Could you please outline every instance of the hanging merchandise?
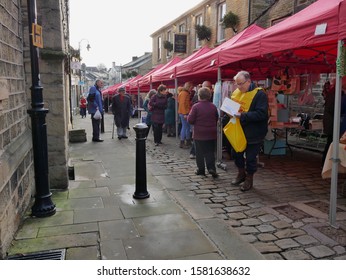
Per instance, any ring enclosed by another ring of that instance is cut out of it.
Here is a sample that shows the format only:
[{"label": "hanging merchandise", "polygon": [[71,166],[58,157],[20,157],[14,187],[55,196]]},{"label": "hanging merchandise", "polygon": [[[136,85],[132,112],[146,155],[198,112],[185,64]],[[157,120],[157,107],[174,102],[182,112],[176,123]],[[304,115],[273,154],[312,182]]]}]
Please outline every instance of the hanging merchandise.
[{"label": "hanging merchandise", "polygon": [[285,82],[287,78],[287,76],[282,73],[284,72],[280,71],[279,72],[279,73],[273,77],[271,89],[277,92],[286,90]]},{"label": "hanging merchandise", "polygon": [[294,76],[287,80],[287,87],[286,91],[283,92],[286,94],[295,94],[299,92],[300,90],[300,77],[298,76]]},{"label": "hanging merchandise", "polygon": [[229,98],[231,93],[236,89],[233,90],[232,85],[233,87],[233,83],[230,81],[224,81],[222,84],[222,92],[221,96],[222,100],[221,104],[223,102],[226,97],[228,97]]},{"label": "hanging merchandise", "polygon": [[221,82],[217,82],[215,85],[214,89],[213,98],[213,103],[219,110],[221,103]]},{"label": "hanging merchandise", "polygon": [[271,89],[275,91],[284,93],[285,94],[293,94],[298,92],[300,88],[299,86],[300,84],[300,80],[299,76],[295,75],[294,70],[287,67],[286,66],[285,70],[281,70],[273,77]]},{"label": "hanging merchandise", "polygon": [[338,75],[342,77],[346,76],[346,49],[344,44],[342,43],[340,47],[339,53],[340,53],[339,57],[338,57],[336,62],[337,70]]},{"label": "hanging merchandise", "polygon": [[307,79],[307,82],[304,93],[299,96],[298,99],[298,105],[302,106],[307,105],[305,106],[310,106],[314,104],[315,103],[315,99],[312,93],[312,80],[310,75]]}]

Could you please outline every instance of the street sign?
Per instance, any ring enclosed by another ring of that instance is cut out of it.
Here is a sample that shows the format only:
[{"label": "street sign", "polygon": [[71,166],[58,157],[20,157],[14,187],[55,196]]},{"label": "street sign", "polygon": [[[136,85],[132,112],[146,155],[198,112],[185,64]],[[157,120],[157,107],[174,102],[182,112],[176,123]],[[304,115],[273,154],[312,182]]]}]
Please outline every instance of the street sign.
[{"label": "street sign", "polygon": [[82,69],[81,68],[81,63],[78,61],[71,61],[71,69],[76,70]]},{"label": "street sign", "polygon": [[42,30],[42,26],[38,25],[39,24],[32,23],[32,35],[33,45],[39,48],[43,48],[43,43]]}]

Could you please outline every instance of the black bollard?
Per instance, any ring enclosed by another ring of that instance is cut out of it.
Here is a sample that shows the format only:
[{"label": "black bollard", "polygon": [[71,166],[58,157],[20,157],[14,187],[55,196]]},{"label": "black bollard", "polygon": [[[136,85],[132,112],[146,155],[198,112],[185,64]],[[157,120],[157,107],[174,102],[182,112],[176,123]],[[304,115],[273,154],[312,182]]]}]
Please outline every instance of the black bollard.
[{"label": "black bollard", "polygon": [[145,123],[137,123],[133,128],[136,133],[136,183],[135,187],[136,187],[133,197],[137,199],[144,199],[149,197],[150,195],[147,190],[146,166],[146,150],[145,146],[147,126]]}]

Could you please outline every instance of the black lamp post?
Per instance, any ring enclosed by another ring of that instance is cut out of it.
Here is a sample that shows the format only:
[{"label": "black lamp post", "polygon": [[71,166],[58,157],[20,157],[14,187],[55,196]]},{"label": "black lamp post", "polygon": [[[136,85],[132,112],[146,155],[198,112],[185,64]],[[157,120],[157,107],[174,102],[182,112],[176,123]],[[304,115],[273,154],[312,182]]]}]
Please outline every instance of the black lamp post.
[{"label": "black lamp post", "polygon": [[39,51],[37,47],[33,43],[33,39],[35,35],[33,32],[33,24],[36,24],[36,0],[27,0],[28,9],[29,33],[31,68],[32,79],[31,94],[31,109],[27,110],[27,111],[31,118],[32,128],[33,153],[34,159],[35,185],[36,189],[34,205],[32,207],[32,215],[38,217],[45,217],[54,215],[56,212],[56,208],[51,199],[51,194],[49,186],[48,167],[47,128],[45,117],[49,110],[44,108],[43,96],[42,93],[43,89],[40,83],[39,65],[38,61]]}]

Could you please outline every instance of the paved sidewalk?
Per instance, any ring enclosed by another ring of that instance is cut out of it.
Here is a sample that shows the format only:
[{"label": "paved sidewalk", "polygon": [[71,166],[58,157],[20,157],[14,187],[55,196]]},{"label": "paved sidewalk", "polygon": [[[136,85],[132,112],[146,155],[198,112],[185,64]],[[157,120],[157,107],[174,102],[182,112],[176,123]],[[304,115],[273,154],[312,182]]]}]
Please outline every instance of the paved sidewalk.
[{"label": "paved sidewalk", "polygon": [[[135,133],[132,128],[128,131],[129,139],[118,140],[116,136],[112,140],[112,115],[105,115],[105,133],[101,135],[105,141],[101,143],[91,142],[91,126],[90,115],[85,119],[74,116],[74,129],[86,129],[88,142],[70,144],[69,155],[70,161],[69,165],[74,167],[75,178],[69,182],[67,191],[53,191],[52,199],[58,210],[54,216],[43,218],[32,217],[28,213],[8,252],[9,256],[20,255],[29,255],[33,253],[58,250],[66,260],[101,260],[188,259],[264,259],[263,255],[215,211],[206,204],[191,190],[191,186],[179,180],[167,169],[170,159],[157,161],[150,139],[148,140],[147,171],[147,188],[150,194],[150,198],[138,200],[133,198],[135,187],[135,172],[136,148]],[[131,119],[131,126],[137,123],[137,119]],[[198,184],[197,176],[194,184]],[[176,139],[170,139],[174,143]]]}]

